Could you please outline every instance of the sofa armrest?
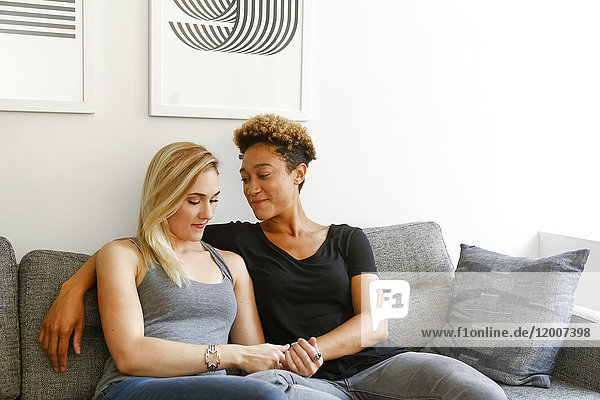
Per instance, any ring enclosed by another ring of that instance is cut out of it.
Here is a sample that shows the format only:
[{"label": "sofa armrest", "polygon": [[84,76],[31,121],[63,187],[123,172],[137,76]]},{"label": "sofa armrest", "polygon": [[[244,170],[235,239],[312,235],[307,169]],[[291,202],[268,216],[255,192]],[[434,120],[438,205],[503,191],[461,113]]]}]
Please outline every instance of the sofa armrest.
[{"label": "sofa armrest", "polygon": [[[600,380],[597,378],[600,374],[600,341],[594,341],[592,347],[563,347],[559,353],[554,372],[552,377],[562,380],[599,392],[600,392]],[[594,310],[579,306],[575,306],[573,312],[571,323],[593,323],[600,324],[600,311]]]},{"label": "sofa armrest", "polygon": [[18,312],[18,271],[14,251],[10,242],[5,237],[0,237],[0,358],[0,399],[13,399],[18,397],[20,392],[21,369],[20,358],[19,329]]},{"label": "sofa armrest", "polygon": [[76,356],[70,344],[68,350],[68,371],[63,373],[55,373],[48,358],[40,349],[37,340],[39,330],[43,319],[59,292],[62,283],[70,277],[90,256],[86,254],[49,250],[34,250],[23,256],[19,266],[19,316],[20,320],[22,373],[20,400],[39,399],[72,400],[89,399],[93,397],[96,385],[103,373],[103,368],[109,354],[102,332],[95,288],[90,289],[84,297],[85,325],[82,340],[82,353]]}]

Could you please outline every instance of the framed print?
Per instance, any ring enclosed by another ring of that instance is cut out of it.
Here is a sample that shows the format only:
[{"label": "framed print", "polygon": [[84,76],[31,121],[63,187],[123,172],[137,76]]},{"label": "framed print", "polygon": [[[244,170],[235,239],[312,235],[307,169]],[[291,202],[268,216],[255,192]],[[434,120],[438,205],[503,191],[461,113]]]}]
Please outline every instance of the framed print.
[{"label": "framed print", "polygon": [[2,59],[0,66],[0,110],[9,111],[58,112],[73,113],[93,113],[93,14],[94,0],[12,0],[0,2],[0,52]]},{"label": "framed print", "polygon": [[271,112],[296,120],[308,120],[308,55],[310,36],[310,0],[150,0],[150,116],[163,116],[245,119],[256,114]]}]

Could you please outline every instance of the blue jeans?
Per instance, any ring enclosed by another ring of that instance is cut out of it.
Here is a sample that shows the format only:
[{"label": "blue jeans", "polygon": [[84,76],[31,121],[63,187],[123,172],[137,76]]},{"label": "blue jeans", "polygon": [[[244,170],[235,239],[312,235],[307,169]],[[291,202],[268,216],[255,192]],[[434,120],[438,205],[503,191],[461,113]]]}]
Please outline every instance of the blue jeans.
[{"label": "blue jeans", "polygon": [[283,391],[269,383],[239,376],[217,375],[201,375],[199,376],[191,376],[167,378],[132,377],[121,381],[112,383],[98,395],[97,400],[130,400],[134,399],[161,400],[173,399],[188,400],[220,399],[247,400],[285,400],[286,396]]},{"label": "blue jeans", "polygon": [[506,400],[506,395],[500,386],[492,380],[468,365],[458,360],[448,357],[434,354],[414,352],[405,352],[389,358],[344,380],[332,381],[313,378],[304,378],[288,371],[280,370],[264,371],[248,375],[249,378],[259,379],[279,386],[286,394],[289,400],[293,400],[306,398],[299,389],[303,387],[321,392],[322,397],[311,396],[315,399],[371,400],[409,399],[432,400]]}]

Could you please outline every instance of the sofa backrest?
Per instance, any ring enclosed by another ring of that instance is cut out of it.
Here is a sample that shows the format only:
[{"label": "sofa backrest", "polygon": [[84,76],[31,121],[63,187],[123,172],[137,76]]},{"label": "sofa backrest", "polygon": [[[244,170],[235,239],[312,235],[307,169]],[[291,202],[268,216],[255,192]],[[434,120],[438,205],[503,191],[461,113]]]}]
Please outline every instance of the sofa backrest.
[{"label": "sofa backrest", "polygon": [[414,222],[410,223],[387,226],[367,228],[363,229],[373,250],[378,271],[389,272],[453,272],[454,268],[448,255],[442,235],[440,226],[434,222]]},{"label": "sofa backrest", "polygon": [[381,279],[406,280],[410,285],[410,297],[408,315],[402,319],[389,319],[388,324],[389,337],[399,346],[417,349],[424,346],[428,339],[421,336],[421,329],[433,329],[441,327],[447,320],[450,308],[451,292],[451,284],[454,274],[454,268],[448,255],[439,225],[433,222],[417,222],[397,225],[363,229],[373,248],[376,265]]},{"label": "sofa backrest", "polygon": [[19,329],[17,308],[18,304],[17,290],[18,286],[18,270],[14,252],[10,242],[5,237],[0,237],[0,357],[0,400],[14,399],[19,396],[20,386]]},{"label": "sofa backrest", "polygon": [[37,338],[42,321],[59,291],[62,283],[68,279],[90,256],[84,254],[47,250],[35,250],[25,255],[19,265],[19,312],[20,324],[22,376],[21,400],[46,398],[59,399],[92,399],[96,385],[102,374],[104,364],[109,355],[103,336],[97,303],[97,294],[95,289],[89,290],[84,298],[85,316],[85,326],[82,341],[82,355],[74,354],[70,343],[68,357],[68,371],[61,373],[55,373],[48,358],[39,348]]}]

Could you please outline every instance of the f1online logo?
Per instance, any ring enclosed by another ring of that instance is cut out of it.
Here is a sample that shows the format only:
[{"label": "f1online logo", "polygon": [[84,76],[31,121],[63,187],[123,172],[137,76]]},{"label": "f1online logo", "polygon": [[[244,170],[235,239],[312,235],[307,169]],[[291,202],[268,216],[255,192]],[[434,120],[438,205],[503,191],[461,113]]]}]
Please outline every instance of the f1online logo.
[{"label": "f1online logo", "polygon": [[280,52],[287,47],[294,37],[297,31],[299,16],[299,0],[172,0],[181,11],[190,17],[203,22],[195,23],[169,22],[170,27],[179,40],[188,46],[197,50],[234,53],[265,55],[272,55]]},{"label": "f1online logo", "polygon": [[374,280],[369,283],[369,296],[371,315],[372,330],[375,331],[383,319],[396,318],[403,318],[407,316],[409,307],[410,291],[410,284],[404,280]]}]

